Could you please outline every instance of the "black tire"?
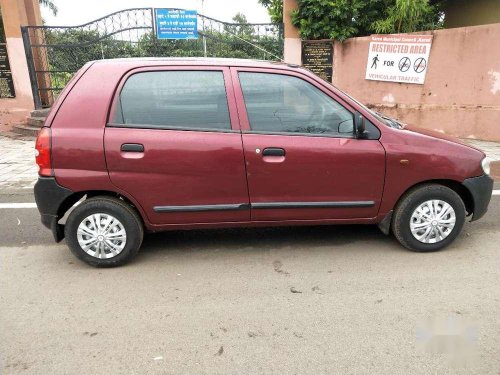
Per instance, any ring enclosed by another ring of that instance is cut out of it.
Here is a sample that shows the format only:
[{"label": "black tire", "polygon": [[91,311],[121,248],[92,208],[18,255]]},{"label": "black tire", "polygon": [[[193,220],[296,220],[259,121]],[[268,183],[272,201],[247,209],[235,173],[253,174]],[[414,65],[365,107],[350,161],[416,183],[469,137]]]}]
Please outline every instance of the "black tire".
[{"label": "black tire", "polygon": [[[440,250],[452,243],[462,230],[465,221],[466,213],[464,204],[461,198],[456,192],[445,186],[436,184],[426,184],[417,187],[406,193],[400,200],[396,206],[392,220],[392,231],[398,241],[406,248],[413,251],[422,252],[430,252]],[[411,216],[417,207],[426,201],[435,199],[439,199],[451,205],[455,212],[456,222],[451,232],[441,241],[434,243],[423,243],[413,236],[410,227]]]},{"label": "black tire", "polygon": [[[103,196],[99,196],[85,200],[72,211],[69,216],[65,225],[65,235],[67,244],[74,255],[81,260],[94,267],[113,267],[122,265],[126,263],[137,254],[142,243],[143,235],[144,231],[141,219],[133,207],[121,200],[116,198]],[[119,254],[107,259],[103,259],[92,256],[83,250],[78,241],[77,234],[78,228],[81,222],[91,214],[102,213],[113,216],[121,222],[126,232],[126,240],[125,245]]]}]

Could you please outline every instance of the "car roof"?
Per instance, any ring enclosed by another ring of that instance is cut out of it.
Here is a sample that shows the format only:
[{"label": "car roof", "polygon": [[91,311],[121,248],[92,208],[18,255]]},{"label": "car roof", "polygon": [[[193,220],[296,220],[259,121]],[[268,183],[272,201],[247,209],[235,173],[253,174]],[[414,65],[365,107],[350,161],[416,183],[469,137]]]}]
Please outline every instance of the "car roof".
[{"label": "car roof", "polygon": [[95,60],[93,64],[117,64],[124,63],[132,65],[139,65],[143,66],[163,64],[164,65],[196,65],[219,66],[242,66],[249,67],[272,68],[297,68],[301,66],[294,64],[288,64],[284,62],[261,60],[226,58],[182,57],[145,57],[143,58],[123,58],[111,59]]}]

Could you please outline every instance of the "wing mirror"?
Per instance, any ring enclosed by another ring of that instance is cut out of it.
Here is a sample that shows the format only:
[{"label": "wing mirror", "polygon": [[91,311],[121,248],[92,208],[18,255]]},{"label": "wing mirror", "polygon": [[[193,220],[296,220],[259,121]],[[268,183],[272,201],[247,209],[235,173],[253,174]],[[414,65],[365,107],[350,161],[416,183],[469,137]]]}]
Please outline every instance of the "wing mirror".
[{"label": "wing mirror", "polygon": [[365,138],[367,134],[365,126],[365,120],[361,113],[357,112],[355,112],[354,117],[354,122],[356,133],[357,138]]}]

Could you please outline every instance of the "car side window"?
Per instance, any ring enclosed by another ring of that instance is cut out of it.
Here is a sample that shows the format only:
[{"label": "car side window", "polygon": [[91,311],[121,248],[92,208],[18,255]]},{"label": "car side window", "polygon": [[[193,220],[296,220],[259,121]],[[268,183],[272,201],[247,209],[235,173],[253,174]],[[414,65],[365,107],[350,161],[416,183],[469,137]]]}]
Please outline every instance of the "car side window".
[{"label": "car side window", "polygon": [[224,82],[223,72],[219,71],[152,71],[150,72],[142,72],[131,75],[124,84],[115,107],[115,112],[112,120],[113,124],[121,124],[125,127],[134,127],[134,125],[144,125],[154,128],[167,128],[212,129],[231,129],[227,99]]},{"label": "car side window", "polygon": [[267,73],[239,72],[239,78],[243,93],[249,122],[252,131],[286,133],[300,133],[335,136],[353,137],[354,129],[353,117],[352,113],[313,85],[306,81],[297,77],[280,74]]}]

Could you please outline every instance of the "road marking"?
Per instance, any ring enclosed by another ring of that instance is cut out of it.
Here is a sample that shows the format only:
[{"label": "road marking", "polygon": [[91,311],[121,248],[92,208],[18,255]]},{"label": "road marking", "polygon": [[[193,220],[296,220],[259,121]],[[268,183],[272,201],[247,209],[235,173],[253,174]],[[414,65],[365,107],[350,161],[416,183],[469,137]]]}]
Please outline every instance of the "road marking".
[{"label": "road marking", "polygon": [[10,209],[15,208],[13,209],[26,208],[37,208],[36,203],[0,203],[0,209]]},{"label": "road marking", "polygon": [[493,195],[500,195],[500,190],[493,190],[492,196]]}]

